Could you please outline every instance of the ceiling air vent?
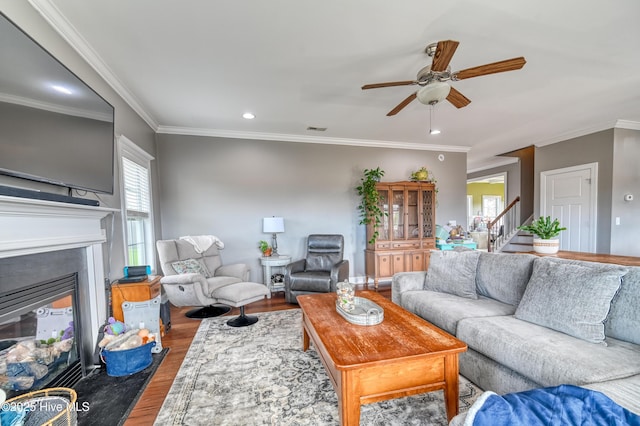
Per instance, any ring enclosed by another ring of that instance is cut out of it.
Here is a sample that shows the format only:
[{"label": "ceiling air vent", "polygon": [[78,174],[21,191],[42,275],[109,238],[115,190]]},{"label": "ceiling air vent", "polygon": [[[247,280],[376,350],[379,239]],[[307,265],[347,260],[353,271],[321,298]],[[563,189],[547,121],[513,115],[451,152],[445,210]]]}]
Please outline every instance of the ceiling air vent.
[{"label": "ceiling air vent", "polygon": [[323,132],[327,130],[327,128],[325,127],[320,127],[310,126],[306,128],[308,129],[306,130],[312,131]]}]

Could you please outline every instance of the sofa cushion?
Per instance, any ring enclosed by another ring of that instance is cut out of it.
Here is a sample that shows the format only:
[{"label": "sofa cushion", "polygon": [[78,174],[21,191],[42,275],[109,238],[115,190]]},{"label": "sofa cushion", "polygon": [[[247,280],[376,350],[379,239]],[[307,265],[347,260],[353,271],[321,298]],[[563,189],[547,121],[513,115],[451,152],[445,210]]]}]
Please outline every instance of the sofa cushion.
[{"label": "sofa cushion", "polygon": [[417,315],[451,334],[456,335],[457,322],[464,318],[503,315],[513,315],[515,307],[484,297],[473,299],[466,298],[445,293],[421,290],[409,290],[400,295],[400,305],[407,310]]},{"label": "sofa cushion", "polygon": [[477,299],[476,286],[475,280],[478,261],[480,252],[476,251],[458,252],[433,250],[430,255],[429,265],[425,279],[424,289],[429,291],[442,292],[473,299]]},{"label": "sofa cushion", "polygon": [[532,380],[544,386],[555,386],[564,383],[578,385],[628,377],[640,373],[640,346],[615,339],[609,339],[608,346],[592,344],[588,342],[548,328],[517,319],[513,316],[498,316],[494,317],[472,318],[459,320],[456,337],[464,341],[470,348]]},{"label": "sofa cushion", "polygon": [[629,272],[622,277],[622,283],[619,291],[612,301],[609,315],[605,324],[605,336],[640,344],[640,267],[629,267]]},{"label": "sofa cushion", "polygon": [[599,391],[605,394],[617,403],[635,413],[640,415],[640,374],[632,377],[611,381],[594,383],[583,386],[586,388]]},{"label": "sofa cushion", "polygon": [[550,328],[593,343],[603,343],[605,338],[604,329],[604,322],[610,310],[611,301],[620,287],[621,278],[628,270],[615,265],[594,264],[590,265],[570,262],[561,262],[547,258],[539,258],[534,261],[533,272],[521,301],[515,313],[516,318]]},{"label": "sofa cushion", "polygon": [[533,261],[539,257],[529,254],[512,254],[481,252],[478,262],[476,279],[477,291],[478,294],[498,300],[505,303],[517,306],[523,295],[528,282],[532,273]]}]

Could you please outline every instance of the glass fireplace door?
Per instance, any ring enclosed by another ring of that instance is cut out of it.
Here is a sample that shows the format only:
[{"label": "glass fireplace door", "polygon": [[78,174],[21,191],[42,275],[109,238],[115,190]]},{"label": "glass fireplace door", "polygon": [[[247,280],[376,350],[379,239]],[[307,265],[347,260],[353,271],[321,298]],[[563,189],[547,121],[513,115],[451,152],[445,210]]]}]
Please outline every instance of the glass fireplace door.
[{"label": "glass fireplace door", "polygon": [[[0,319],[0,386],[7,394],[7,399],[21,394],[48,387],[67,385],[61,378],[80,367],[78,346],[76,341],[75,296],[75,274],[45,283],[30,286],[27,292],[23,290],[10,295],[2,294],[3,301],[13,298],[15,311],[6,310],[12,306],[3,306],[3,313]],[[28,306],[20,308],[20,304]],[[36,301],[40,297],[40,304]]]}]

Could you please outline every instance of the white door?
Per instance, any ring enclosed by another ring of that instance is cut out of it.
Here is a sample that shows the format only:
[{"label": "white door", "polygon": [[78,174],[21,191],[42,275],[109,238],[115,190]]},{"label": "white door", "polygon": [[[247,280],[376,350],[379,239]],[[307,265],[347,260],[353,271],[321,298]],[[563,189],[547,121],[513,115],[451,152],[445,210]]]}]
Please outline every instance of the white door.
[{"label": "white door", "polygon": [[541,174],[541,217],[551,216],[551,219],[558,218],[561,225],[568,229],[560,233],[560,250],[587,252],[596,252],[597,163],[592,163],[583,165],[543,172]]}]

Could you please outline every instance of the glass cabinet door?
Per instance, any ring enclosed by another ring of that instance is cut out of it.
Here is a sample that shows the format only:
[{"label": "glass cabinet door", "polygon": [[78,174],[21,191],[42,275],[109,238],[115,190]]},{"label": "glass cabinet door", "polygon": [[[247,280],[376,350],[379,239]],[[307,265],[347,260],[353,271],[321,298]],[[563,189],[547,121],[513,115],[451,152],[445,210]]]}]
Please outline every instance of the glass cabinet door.
[{"label": "glass cabinet door", "polygon": [[379,233],[378,239],[383,240],[389,240],[389,232],[390,226],[389,224],[390,214],[389,210],[390,206],[389,199],[388,190],[379,190],[379,207],[384,213],[381,224],[379,225],[377,229]]},{"label": "glass cabinet door", "polygon": [[418,201],[419,195],[419,190],[407,190],[406,196],[407,202],[406,210],[407,232],[406,239],[420,239],[419,216],[419,205]]},{"label": "glass cabinet door", "polygon": [[435,220],[434,216],[435,212],[435,195],[434,190],[426,190],[426,189],[421,192],[422,197],[422,238],[433,238],[435,235]]},{"label": "glass cabinet door", "polygon": [[392,209],[391,220],[393,232],[392,234],[394,240],[400,239],[404,238],[404,190],[392,190]]}]

